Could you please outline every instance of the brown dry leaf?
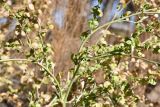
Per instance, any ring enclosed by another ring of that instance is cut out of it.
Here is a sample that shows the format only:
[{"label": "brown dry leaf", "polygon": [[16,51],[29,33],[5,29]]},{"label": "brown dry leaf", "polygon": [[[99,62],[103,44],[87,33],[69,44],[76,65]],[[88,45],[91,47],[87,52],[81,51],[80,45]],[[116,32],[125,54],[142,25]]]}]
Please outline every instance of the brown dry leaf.
[{"label": "brown dry leaf", "polygon": [[99,71],[95,71],[93,74],[93,77],[98,85],[99,84],[106,82],[105,81],[105,72],[101,70],[97,70]]}]

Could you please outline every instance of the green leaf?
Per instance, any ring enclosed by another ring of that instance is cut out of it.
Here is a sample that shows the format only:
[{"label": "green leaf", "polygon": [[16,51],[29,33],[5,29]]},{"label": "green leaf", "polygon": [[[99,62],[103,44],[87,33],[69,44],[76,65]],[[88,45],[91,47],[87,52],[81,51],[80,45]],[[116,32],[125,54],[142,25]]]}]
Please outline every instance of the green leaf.
[{"label": "green leaf", "polygon": [[83,41],[88,37],[89,33],[89,31],[85,31],[87,32],[83,32],[80,37],[81,40]]},{"label": "green leaf", "polygon": [[89,22],[89,27],[92,29],[96,29],[94,28],[98,27],[99,24],[97,20],[96,19],[93,19],[89,20],[88,24]]},{"label": "green leaf", "polygon": [[93,13],[94,18],[102,17],[103,15],[103,13],[99,6],[94,6],[91,11],[92,15]]},{"label": "green leaf", "polygon": [[101,4],[103,0],[98,0],[98,3]]},{"label": "green leaf", "polygon": [[149,79],[148,83],[152,85],[156,85],[156,83],[155,79]]}]

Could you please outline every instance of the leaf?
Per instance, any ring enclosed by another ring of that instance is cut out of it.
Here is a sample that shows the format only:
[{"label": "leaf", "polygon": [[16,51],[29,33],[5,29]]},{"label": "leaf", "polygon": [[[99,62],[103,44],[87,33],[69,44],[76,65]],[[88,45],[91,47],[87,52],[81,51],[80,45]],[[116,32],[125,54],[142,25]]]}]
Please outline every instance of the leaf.
[{"label": "leaf", "polygon": [[98,3],[101,4],[103,0],[98,0]]},{"label": "leaf", "polygon": [[104,16],[103,15],[103,13],[99,6],[94,6],[91,11],[95,19],[96,18]]},{"label": "leaf", "polygon": [[148,83],[152,85],[156,85],[156,81],[153,79],[149,79]]},{"label": "leaf", "polygon": [[83,41],[87,38],[89,34],[89,30],[87,31],[82,33],[80,37],[81,40]]},{"label": "leaf", "polygon": [[96,29],[94,28],[98,27],[99,24],[97,20],[96,19],[93,19],[89,20],[88,24],[89,22],[89,27],[92,29]]}]

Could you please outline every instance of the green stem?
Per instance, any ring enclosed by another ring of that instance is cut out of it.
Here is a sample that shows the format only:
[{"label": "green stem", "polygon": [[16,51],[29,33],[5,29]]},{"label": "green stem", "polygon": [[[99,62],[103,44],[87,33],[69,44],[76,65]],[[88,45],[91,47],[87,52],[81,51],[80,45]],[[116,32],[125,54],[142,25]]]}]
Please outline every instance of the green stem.
[{"label": "green stem", "polygon": [[144,58],[137,56],[130,56],[133,58],[140,59],[145,61],[151,63],[158,65],[160,65],[160,62],[158,62]]},{"label": "green stem", "polygon": [[[105,24],[92,31],[91,34],[90,33],[82,43],[79,49],[79,52],[81,52],[83,48],[86,43],[91,37],[91,36],[97,32],[97,31],[110,25],[117,22],[124,21],[126,20],[123,20],[132,16],[136,16],[142,14],[142,13],[145,14],[155,14],[160,13],[160,12],[150,12],[149,10],[147,11],[134,13],[134,14],[120,18],[119,19],[108,22]],[[73,84],[77,79],[79,77],[76,77],[77,72],[78,72],[80,66],[80,62],[75,68],[75,73],[74,71],[73,77],[69,85],[68,86],[67,92],[64,99],[65,104],[67,101],[67,99],[71,90]]]},{"label": "green stem", "polygon": [[66,107],[66,101],[61,101],[62,105],[62,107]]},{"label": "green stem", "polygon": [[[14,61],[20,61],[27,62],[31,62],[36,64],[42,68],[47,72],[50,77],[52,77],[51,80],[53,78],[55,82],[54,85],[56,85],[57,85],[58,89],[60,92],[60,96],[62,96],[62,92],[61,94],[62,91],[60,87],[60,85],[58,81],[54,75],[50,72],[50,70],[41,64],[37,62],[32,61],[34,60],[24,59],[2,59],[1,58],[0,63]],[[55,84],[55,83],[56,83],[57,84]],[[58,96],[58,93],[57,94]]]},{"label": "green stem", "polygon": [[58,81],[54,75],[50,72],[51,71],[47,69],[49,68],[47,68],[41,64],[39,63],[35,63],[44,69],[54,80],[56,82],[56,86],[57,85],[60,92],[61,97],[62,95],[62,88],[61,90],[60,85]]},{"label": "green stem", "polygon": [[[128,54],[120,54],[118,55],[125,56],[129,56],[133,58],[140,59],[153,64],[160,65],[160,62],[158,62],[151,60],[141,57]],[[109,57],[117,55],[118,54],[109,54],[109,51],[107,55],[107,53],[105,54],[92,57],[89,57],[90,60],[95,60],[101,58]]]},{"label": "green stem", "polygon": [[73,83],[77,80],[79,76],[76,77],[76,75],[79,69],[80,65],[79,63],[76,67],[76,68],[71,81],[68,86],[68,88],[64,99],[67,103],[67,99],[71,90]]},{"label": "green stem", "polygon": [[94,30],[92,30],[94,31],[90,33],[92,34],[89,34],[83,42],[80,47],[79,52],[83,50],[82,49],[87,41],[91,38],[91,36],[101,29],[106,27],[111,24],[122,21],[124,21],[124,19],[129,18],[133,16],[136,16],[142,14],[160,14],[160,10],[159,12],[152,12],[149,10],[145,11],[143,11],[132,14],[124,17],[120,18],[119,19],[108,22],[105,24],[101,26]]}]

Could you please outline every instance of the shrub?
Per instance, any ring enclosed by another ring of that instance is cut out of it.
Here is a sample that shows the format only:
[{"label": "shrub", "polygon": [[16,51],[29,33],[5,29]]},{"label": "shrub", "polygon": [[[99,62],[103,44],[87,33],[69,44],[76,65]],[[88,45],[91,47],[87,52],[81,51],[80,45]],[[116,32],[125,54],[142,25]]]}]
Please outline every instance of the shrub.
[{"label": "shrub", "polygon": [[[71,58],[74,64],[73,68],[68,71],[66,77],[62,77],[63,73],[61,72],[54,76],[53,70],[55,65],[52,59],[54,52],[51,45],[45,41],[47,31],[54,28],[50,21],[46,23],[41,24],[40,19],[42,10],[44,13],[48,2],[36,2],[36,1],[32,4],[23,2],[23,7],[19,9],[19,6],[14,8],[10,6],[6,2],[2,2],[1,6],[3,7],[4,15],[7,14],[8,20],[17,20],[15,30],[8,35],[5,34],[5,29],[1,34],[3,38],[1,41],[0,58],[1,69],[0,73],[4,76],[0,76],[1,86],[6,86],[4,93],[0,93],[3,99],[14,100],[13,103],[15,103],[19,106],[25,106],[24,101],[27,101],[25,105],[33,107],[50,106],[73,106],[77,107],[82,106],[94,106],[98,107],[105,106],[117,106],[115,107],[124,106],[136,106],[137,103],[145,100],[139,91],[137,94],[138,87],[148,84],[156,85],[156,81],[159,77],[159,69],[160,63],[158,58],[157,60],[147,59],[144,52],[149,51],[152,53],[157,54],[159,59],[160,48],[160,43],[158,34],[160,26],[158,18],[155,15],[159,14],[159,10],[153,8],[152,4],[148,2],[143,5],[138,11],[132,14],[125,15],[117,19],[115,19],[101,26],[97,26],[99,25],[98,19],[103,15],[98,5],[92,8],[92,13],[94,17],[88,21],[89,25],[89,29],[80,36],[82,43],[77,53],[72,54]],[[138,16],[136,23],[136,30],[131,37],[122,38],[122,39],[119,43],[111,45],[107,43],[106,38],[109,26],[113,23],[126,21],[130,16]],[[101,30],[103,34],[99,33],[100,39],[96,44],[90,45],[86,45],[90,38]],[[147,36],[146,40],[141,39],[142,36]],[[45,5],[38,7],[40,3],[45,4]],[[103,1],[98,0],[99,4]],[[140,3],[137,0],[136,3]],[[145,71],[142,73],[139,71]]]}]

